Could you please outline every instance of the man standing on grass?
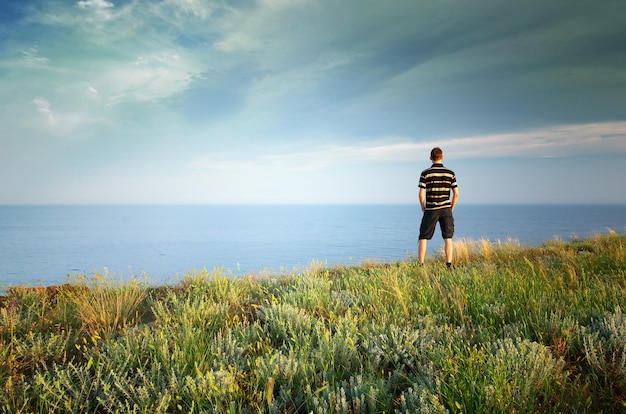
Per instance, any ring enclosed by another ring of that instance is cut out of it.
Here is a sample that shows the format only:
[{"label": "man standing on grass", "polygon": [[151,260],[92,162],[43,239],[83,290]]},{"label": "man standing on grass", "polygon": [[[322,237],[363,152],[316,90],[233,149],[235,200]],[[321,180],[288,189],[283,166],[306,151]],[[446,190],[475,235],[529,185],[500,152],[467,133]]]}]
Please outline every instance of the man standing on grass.
[{"label": "man standing on grass", "polygon": [[444,241],[444,248],[447,267],[452,267],[453,249],[452,239],[454,232],[454,219],[452,213],[458,200],[459,193],[455,173],[442,165],[443,153],[441,149],[437,147],[431,150],[430,158],[433,166],[421,172],[419,183],[419,199],[423,215],[420,227],[418,250],[419,263],[423,264],[426,255],[427,241],[432,238],[437,223],[439,223]]}]

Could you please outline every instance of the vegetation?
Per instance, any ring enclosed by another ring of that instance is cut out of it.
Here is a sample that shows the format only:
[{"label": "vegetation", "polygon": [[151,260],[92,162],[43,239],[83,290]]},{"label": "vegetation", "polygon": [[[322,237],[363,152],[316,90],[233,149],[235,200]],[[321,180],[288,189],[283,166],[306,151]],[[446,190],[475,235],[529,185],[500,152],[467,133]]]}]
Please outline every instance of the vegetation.
[{"label": "vegetation", "polygon": [[626,235],[613,233],[565,242],[556,240],[528,248],[514,242],[456,241],[458,260],[454,269],[448,271],[437,256],[423,266],[412,260],[393,263],[364,263],[357,267],[313,267],[297,274],[237,278],[219,271],[189,273],[175,286],[153,287],[138,282],[120,283],[105,275],[86,276],[63,286],[41,289],[10,287],[0,302],[0,411],[18,413],[85,413],[89,412],[176,413],[440,413],[625,412],[626,399]]}]

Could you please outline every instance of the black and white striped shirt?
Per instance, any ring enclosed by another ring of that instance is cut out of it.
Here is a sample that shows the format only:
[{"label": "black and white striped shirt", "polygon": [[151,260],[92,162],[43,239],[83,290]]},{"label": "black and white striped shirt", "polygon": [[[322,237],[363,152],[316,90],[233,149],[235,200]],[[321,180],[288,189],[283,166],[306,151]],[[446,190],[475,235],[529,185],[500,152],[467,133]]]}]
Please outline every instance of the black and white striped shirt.
[{"label": "black and white striped shirt", "polygon": [[426,197],[425,210],[434,210],[451,207],[450,191],[457,187],[456,175],[453,171],[446,168],[440,163],[434,163],[431,167],[423,171],[420,176],[419,187],[426,190]]}]

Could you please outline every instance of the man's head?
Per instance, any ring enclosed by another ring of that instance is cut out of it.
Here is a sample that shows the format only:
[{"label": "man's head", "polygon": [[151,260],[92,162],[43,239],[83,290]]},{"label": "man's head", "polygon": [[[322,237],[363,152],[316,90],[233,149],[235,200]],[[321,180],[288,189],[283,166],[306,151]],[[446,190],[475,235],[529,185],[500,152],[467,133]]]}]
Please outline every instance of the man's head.
[{"label": "man's head", "polygon": [[432,149],[430,155],[430,160],[434,162],[438,162],[442,160],[443,158],[443,152],[440,147],[436,147]]}]

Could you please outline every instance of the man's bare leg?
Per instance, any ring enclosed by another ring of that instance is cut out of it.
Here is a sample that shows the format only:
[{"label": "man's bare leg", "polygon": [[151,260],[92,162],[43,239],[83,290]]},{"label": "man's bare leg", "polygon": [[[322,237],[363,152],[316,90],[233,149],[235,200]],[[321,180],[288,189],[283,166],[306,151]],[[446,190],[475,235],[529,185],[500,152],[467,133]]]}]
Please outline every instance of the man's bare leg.
[{"label": "man's bare leg", "polygon": [[448,239],[444,239],[444,246],[446,261],[446,263],[452,263],[453,257],[453,243],[451,238],[446,238]]},{"label": "man's bare leg", "polygon": [[423,264],[425,259],[427,248],[427,239],[419,239],[418,248],[418,255],[419,263]]}]

